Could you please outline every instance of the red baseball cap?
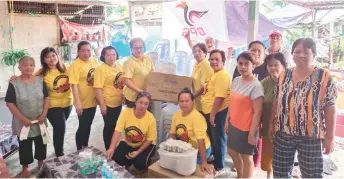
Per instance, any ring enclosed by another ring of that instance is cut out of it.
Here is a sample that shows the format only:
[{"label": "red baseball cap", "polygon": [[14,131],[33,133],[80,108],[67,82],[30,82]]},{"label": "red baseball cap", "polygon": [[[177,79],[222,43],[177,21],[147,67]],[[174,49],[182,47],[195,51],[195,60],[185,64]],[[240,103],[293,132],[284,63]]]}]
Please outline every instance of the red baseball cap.
[{"label": "red baseball cap", "polygon": [[282,33],[278,30],[273,30],[272,32],[271,30],[269,37],[274,36],[282,36]]}]

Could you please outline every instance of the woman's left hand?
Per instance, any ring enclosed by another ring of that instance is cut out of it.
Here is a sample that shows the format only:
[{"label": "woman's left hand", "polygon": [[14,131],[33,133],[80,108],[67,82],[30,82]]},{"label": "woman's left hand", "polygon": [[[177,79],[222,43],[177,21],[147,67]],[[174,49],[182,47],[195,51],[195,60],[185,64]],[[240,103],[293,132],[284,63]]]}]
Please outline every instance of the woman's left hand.
[{"label": "woman's left hand", "polygon": [[210,119],[209,117],[210,122],[213,127],[216,127],[215,120],[215,116],[210,115]]},{"label": "woman's left hand", "polygon": [[42,114],[43,115],[40,115],[37,119],[39,123],[39,124],[43,124],[46,118],[46,116]]},{"label": "woman's left hand", "polygon": [[323,150],[324,154],[329,154],[333,152],[334,151],[334,147],[333,143],[334,139],[329,137],[325,137],[324,141],[323,142]]},{"label": "woman's left hand", "polygon": [[140,153],[138,151],[134,151],[129,153],[126,155],[127,160],[128,159],[133,159]]},{"label": "woman's left hand", "polygon": [[248,137],[248,143],[252,145],[256,145],[256,142],[255,135],[249,134]]}]

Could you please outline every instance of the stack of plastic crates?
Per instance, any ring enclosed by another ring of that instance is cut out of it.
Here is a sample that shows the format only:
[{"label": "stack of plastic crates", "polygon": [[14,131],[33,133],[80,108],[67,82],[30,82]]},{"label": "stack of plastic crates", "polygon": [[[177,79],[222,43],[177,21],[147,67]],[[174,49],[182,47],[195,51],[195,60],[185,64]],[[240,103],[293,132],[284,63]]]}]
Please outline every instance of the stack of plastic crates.
[{"label": "stack of plastic crates", "polygon": [[171,124],[174,113],[178,111],[179,110],[179,106],[177,104],[169,103],[161,103],[161,105],[160,118],[157,118],[157,127],[158,137],[157,144],[159,144],[167,139]]}]

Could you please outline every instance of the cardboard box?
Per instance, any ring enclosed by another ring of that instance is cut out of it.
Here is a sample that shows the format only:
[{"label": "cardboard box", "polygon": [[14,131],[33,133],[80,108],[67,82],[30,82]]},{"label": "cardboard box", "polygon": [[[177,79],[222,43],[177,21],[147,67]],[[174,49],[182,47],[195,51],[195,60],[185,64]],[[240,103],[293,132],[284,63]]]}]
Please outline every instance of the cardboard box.
[{"label": "cardboard box", "polygon": [[192,80],[190,77],[168,74],[156,72],[150,72],[148,76],[148,81],[146,91],[150,93],[152,96],[153,100],[170,102],[174,103],[178,103],[178,94],[182,89],[188,87],[191,91],[192,87]]},{"label": "cardboard box", "polygon": [[148,178],[213,178],[213,176],[208,174],[209,173],[203,172],[201,170],[200,165],[197,165],[196,172],[190,176],[183,176],[178,174],[173,171],[160,167],[159,162],[160,161],[158,161],[148,167]]}]

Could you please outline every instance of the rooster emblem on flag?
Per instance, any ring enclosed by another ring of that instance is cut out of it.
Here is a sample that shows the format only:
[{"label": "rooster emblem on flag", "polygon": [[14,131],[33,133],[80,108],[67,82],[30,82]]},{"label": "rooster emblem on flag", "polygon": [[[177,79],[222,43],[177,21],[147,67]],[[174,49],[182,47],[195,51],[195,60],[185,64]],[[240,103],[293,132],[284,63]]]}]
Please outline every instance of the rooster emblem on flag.
[{"label": "rooster emblem on flag", "polygon": [[194,18],[200,19],[201,17],[205,15],[208,11],[202,11],[190,10],[189,12],[189,7],[185,1],[182,1],[181,3],[176,6],[177,7],[184,9],[184,17],[185,21],[189,26],[193,26],[194,22]]}]

